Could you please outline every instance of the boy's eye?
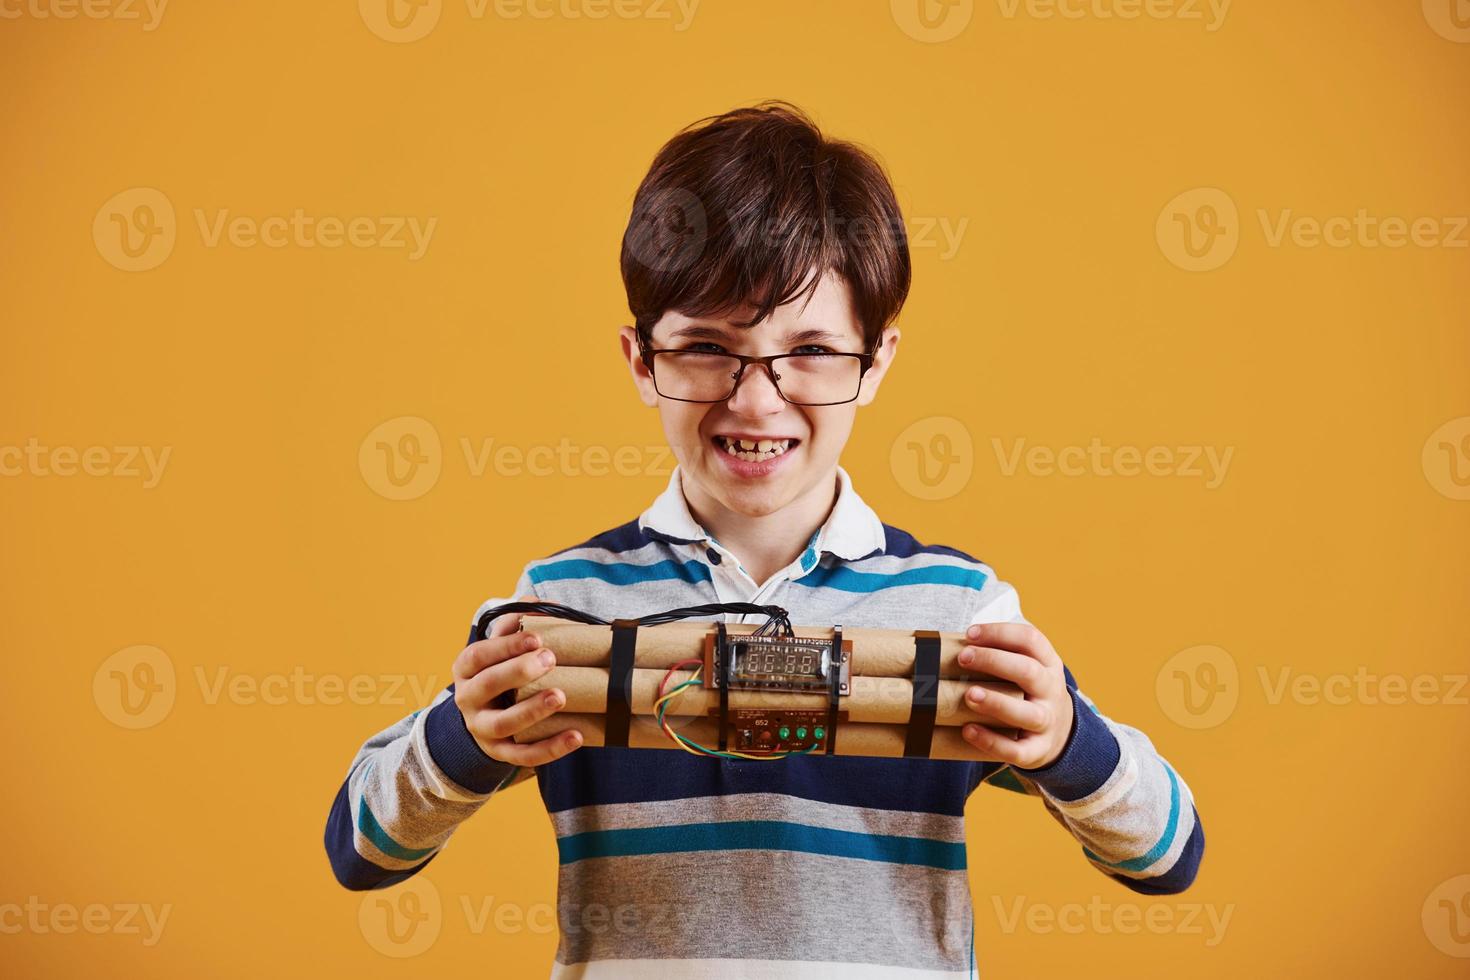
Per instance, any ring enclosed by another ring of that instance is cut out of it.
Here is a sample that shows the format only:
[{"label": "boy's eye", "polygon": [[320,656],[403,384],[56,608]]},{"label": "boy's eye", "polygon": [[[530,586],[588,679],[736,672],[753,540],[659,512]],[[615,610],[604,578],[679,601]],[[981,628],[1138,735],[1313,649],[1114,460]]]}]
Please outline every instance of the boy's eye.
[{"label": "boy's eye", "polygon": [[836,353],[832,348],[817,344],[799,345],[791,352],[795,354],[831,354]]},{"label": "boy's eye", "polygon": [[724,349],[717,344],[710,342],[695,342],[681,349],[689,351],[707,352],[714,353],[725,353]]}]

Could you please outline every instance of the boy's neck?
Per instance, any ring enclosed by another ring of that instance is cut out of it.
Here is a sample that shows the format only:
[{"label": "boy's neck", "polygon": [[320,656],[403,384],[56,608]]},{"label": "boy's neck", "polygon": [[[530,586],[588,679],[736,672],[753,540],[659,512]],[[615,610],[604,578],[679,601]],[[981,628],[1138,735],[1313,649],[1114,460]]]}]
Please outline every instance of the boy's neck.
[{"label": "boy's neck", "polygon": [[813,533],[825,522],[834,507],[840,489],[835,467],[827,479],[821,480],[810,490],[779,510],[767,515],[755,517],[731,511],[704,493],[696,486],[684,484],[684,496],[692,515],[699,524],[735,555],[744,569],[757,584],[763,583],[773,574],[797,559]]}]

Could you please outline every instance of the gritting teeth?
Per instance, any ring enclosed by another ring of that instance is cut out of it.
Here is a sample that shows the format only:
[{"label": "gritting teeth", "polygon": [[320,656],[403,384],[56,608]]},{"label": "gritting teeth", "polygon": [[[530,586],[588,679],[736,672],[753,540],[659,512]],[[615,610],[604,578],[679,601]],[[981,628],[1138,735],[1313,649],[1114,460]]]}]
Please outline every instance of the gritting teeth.
[{"label": "gritting teeth", "polygon": [[719,436],[721,447],[733,456],[740,459],[753,462],[772,459],[782,454],[790,448],[791,443],[790,439],[776,440],[761,440],[753,441]]}]

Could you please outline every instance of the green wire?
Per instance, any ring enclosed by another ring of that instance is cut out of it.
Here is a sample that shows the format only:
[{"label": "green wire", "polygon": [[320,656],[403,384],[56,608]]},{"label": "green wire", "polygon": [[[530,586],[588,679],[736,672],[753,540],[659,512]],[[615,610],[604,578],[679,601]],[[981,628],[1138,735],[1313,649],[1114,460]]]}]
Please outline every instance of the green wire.
[{"label": "green wire", "polygon": [[[742,756],[704,746],[676,732],[672,732],[674,738],[686,745],[713,756],[744,761],[765,761],[807,754],[817,748],[815,743],[803,749],[770,756],[767,760],[749,760]],[[665,712],[671,696],[688,687],[696,685],[703,686],[699,679],[691,679],[681,683],[660,697],[669,700],[661,700],[657,712],[657,720],[662,728]]]}]

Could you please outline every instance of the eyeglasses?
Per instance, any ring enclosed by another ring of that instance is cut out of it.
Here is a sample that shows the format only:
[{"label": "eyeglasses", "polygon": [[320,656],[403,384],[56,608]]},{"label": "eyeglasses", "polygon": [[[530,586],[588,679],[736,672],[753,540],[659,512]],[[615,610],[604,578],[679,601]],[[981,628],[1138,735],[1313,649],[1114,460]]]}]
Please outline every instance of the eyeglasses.
[{"label": "eyeglasses", "polygon": [[873,355],[842,352],[758,356],[673,349],[656,349],[643,347],[641,356],[653,379],[656,391],[662,397],[685,402],[712,403],[725,401],[733,395],[746,368],[753,363],[765,366],[780,397],[788,403],[803,406],[821,406],[848,403],[858,398],[862,378],[873,363]]}]

